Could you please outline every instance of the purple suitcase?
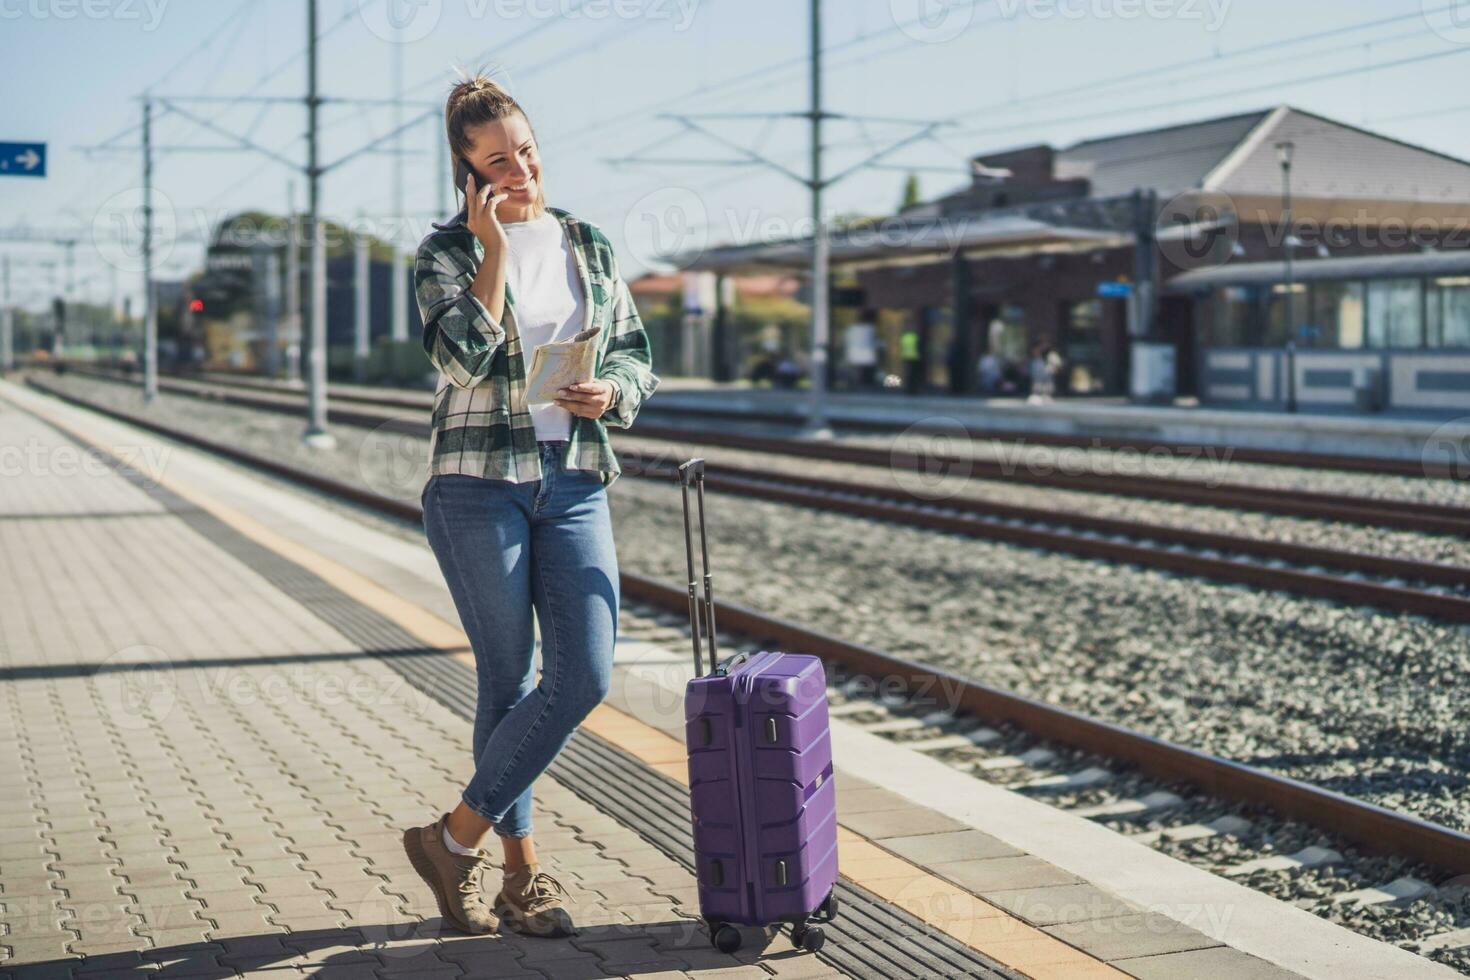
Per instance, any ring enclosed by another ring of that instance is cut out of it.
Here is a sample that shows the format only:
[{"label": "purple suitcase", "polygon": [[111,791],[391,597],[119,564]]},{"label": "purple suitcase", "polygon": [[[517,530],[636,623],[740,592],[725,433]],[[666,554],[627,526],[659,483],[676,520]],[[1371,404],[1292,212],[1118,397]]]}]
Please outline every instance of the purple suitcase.
[{"label": "purple suitcase", "polygon": [[[741,934],[733,925],[769,926],[790,923],[793,946],[816,952],[826,938],[818,923],[832,921],[837,912],[837,823],[825,676],[821,660],[815,656],[764,651],[719,662],[704,519],[703,460],[695,457],[678,467],[683,498],[695,675],[686,688],[685,709],[691,807],[700,909],[715,947],[727,953],[740,948]],[[695,578],[689,496],[691,482],[697,490],[703,573],[703,599],[698,596]],[[701,618],[709,639],[710,673],[704,674],[701,646]]]}]

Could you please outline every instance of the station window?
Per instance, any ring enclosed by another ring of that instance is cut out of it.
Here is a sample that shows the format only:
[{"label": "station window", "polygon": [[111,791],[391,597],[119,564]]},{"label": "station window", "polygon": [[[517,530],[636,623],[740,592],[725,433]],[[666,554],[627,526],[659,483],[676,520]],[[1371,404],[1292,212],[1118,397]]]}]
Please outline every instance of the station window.
[{"label": "station window", "polygon": [[1470,347],[1470,276],[1439,277],[1430,282],[1427,298],[1426,344],[1432,347]]},{"label": "station window", "polygon": [[1005,303],[987,328],[987,340],[989,349],[997,354],[1002,360],[1021,365],[1026,364],[1029,357],[1024,307],[1019,304]]},{"label": "station window", "polygon": [[1310,318],[1308,286],[1304,283],[1294,283],[1289,287],[1284,283],[1275,283],[1270,289],[1264,335],[1260,338],[1261,346],[1282,348],[1289,339],[1296,339],[1299,345],[1309,333],[1302,330]]},{"label": "station window", "polygon": [[1063,304],[1062,354],[1067,367],[1066,390],[1074,394],[1089,394],[1101,392],[1105,388],[1104,359],[1101,330],[1102,318],[1102,301],[1097,299]]},{"label": "station window", "polygon": [[1217,290],[1215,298],[1215,313],[1212,340],[1212,347],[1238,347],[1249,346],[1255,343],[1259,333],[1258,326],[1259,290],[1253,286],[1228,286]]},{"label": "station window", "polygon": [[1310,346],[1349,349],[1361,348],[1364,343],[1364,284],[1360,281],[1324,281],[1311,284],[1311,326],[1317,329],[1316,336],[1308,342]]},{"label": "station window", "polygon": [[901,375],[903,370],[901,337],[909,321],[909,311],[902,309],[883,308],[878,310],[876,323],[880,346],[880,359],[883,372]]},{"label": "station window", "polygon": [[1417,348],[1423,345],[1422,285],[1419,279],[1383,279],[1369,281],[1367,300],[1367,345],[1374,348]]},{"label": "station window", "polygon": [[951,367],[950,358],[955,342],[954,322],[951,308],[947,306],[925,306],[923,310],[923,322],[927,331],[927,361],[925,372],[927,383],[939,389],[948,389],[951,384]]}]

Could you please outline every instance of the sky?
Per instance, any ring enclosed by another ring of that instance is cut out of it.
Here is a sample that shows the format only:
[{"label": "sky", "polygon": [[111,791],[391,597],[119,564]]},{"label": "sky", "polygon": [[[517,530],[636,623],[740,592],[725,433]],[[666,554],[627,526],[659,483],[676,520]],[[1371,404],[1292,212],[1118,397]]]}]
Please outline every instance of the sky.
[{"label": "sky", "polygon": [[[319,0],[319,88],[328,99],[392,100],[397,62],[403,81],[402,133],[403,218],[395,217],[391,105],[326,104],[321,107],[321,159],[328,164],[370,146],[322,177],[322,213],[412,249],[454,200],[441,168],[442,104],[458,68],[485,69],[524,105],[539,136],[548,202],[600,225],[612,239],[626,278],[658,266],[657,255],[719,242],[766,240],[810,233],[809,122],[789,115],[810,109],[810,3],[797,0]],[[917,173],[924,198],[967,185],[966,158],[989,151],[1153,128],[1285,103],[1470,160],[1470,0],[827,0],[822,6],[824,110],[850,117],[824,122],[825,171],[835,175],[937,122],[942,124],[826,190],[825,213],[888,214],[898,205],[906,172]],[[180,278],[199,268],[210,227],[236,210],[304,207],[305,107],[306,0],[0,0],[0,140],[48,144],[46,178],[0,176],[0,254],[11,256],[12,303],[38,309],[65,286],[65,248],[37,238],[72,238],[76,297],[101,302],[140,295],[141,95],[176,101],[155,108],[159,278]]]}]

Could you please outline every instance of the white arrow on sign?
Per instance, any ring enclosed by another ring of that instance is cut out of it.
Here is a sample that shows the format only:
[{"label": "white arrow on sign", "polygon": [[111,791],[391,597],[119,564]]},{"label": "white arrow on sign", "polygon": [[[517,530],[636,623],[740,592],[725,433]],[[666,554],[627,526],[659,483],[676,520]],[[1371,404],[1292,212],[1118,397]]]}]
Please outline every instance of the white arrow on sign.
[{"label": "white arrow on sign", "polygon": [[25,152],[16,158],[17,162],[24,166],[26,170],[33,170],[38,166],[41,161],[41,157],[37,154],[33,148],[27,148]]}]

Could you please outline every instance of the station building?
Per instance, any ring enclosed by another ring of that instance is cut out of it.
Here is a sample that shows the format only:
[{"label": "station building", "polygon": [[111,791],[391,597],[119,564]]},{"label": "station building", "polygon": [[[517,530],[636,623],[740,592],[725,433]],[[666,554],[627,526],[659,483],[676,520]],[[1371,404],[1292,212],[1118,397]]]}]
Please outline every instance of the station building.
[{"label": "station building", "polygon": [[[1036,145],[975,155],[969,184],[874,222],[835,230],[830,235],[835,301],[831,362],[840,363],[843,328],[861,307],[875,311],[889,371],[900,373],[900,334],[917,332],[922,391],[975,393],[978,361],[988,350],[1021,368],[1035,343],[1053,344],[1066,362],[1059,391],[1075,395],[1129,395],[1131,363],[1144,344],[1174,352],[1174,392],[1217,406],[1434,415],[1470,410],[1470,163],[1285,105],[1271,109],[1080,142],[1064,148]],[[728,275],[809,267],[810,238],[704,248],[696,255],[668,257],[683,268]]]}]

